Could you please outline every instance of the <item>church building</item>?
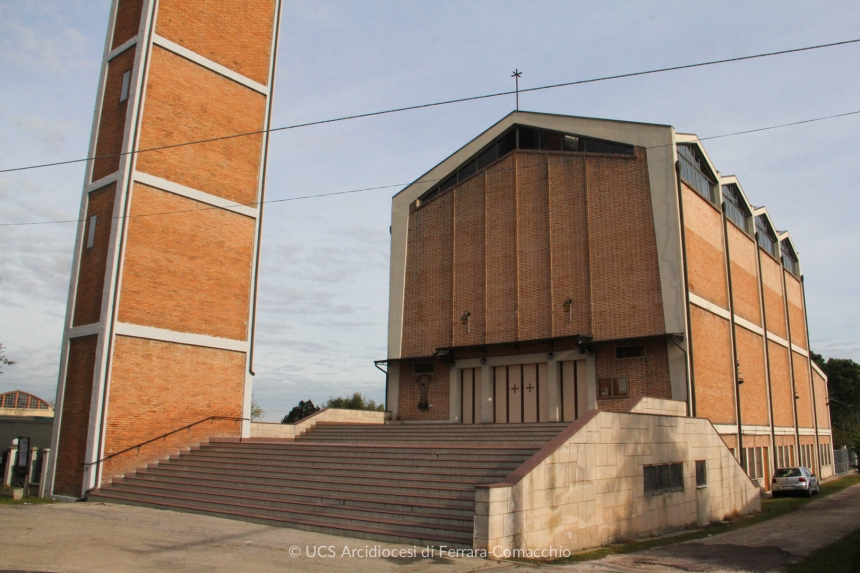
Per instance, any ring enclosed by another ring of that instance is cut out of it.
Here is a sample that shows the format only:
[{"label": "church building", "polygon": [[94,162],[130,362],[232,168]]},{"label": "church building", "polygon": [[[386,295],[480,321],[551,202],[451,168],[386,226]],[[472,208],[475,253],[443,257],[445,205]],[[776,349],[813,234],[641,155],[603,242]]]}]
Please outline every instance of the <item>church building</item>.
[{"label": "church building", "polygon": [[448,157],[393,198],[388,353],[387,407],[398,421],[446,421],[465,424],[506,424],[574,421],[589,410],[622,411],[633,397],[651,397],[685,402],[687,416],[709,419],[751,478],[767,489],[774,468],[802,463],[825,477],[831,474],[831,437],[826,378],[810,359],[804,287],[798,251],[788,232],[779,232],[766,208],[751,206],[738,178],[719,173],[696,135],[677,133],[672,126],[514,111]]}]

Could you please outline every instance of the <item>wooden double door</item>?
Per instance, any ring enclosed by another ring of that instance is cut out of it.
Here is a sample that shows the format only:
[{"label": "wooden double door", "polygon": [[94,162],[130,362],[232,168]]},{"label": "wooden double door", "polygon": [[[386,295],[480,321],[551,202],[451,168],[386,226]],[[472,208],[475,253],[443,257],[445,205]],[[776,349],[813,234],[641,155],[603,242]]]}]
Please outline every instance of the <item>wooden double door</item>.
[{"label": "wooden double door", "polygon": [[572,421],[578,417],[582,400],[579,380],[584,378],[584,361],[568,361],[555,364],[559,368],[557,382],[559,389],[551,402],[548,363],[540,363],[492,367],[491,396],[482,396],[482,368],[467,368],[461,370],[461,419],[464,424],[482,423],[482,402],[491,398],[494,423],[526,423],[549,422],[551,418]]}]

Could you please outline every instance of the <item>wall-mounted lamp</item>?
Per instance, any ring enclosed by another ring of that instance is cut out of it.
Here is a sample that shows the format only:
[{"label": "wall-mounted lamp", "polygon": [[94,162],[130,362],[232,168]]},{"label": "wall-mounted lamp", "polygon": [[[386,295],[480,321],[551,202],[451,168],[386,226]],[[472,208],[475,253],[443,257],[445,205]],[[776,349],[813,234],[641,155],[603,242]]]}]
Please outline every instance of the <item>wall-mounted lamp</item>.
[{"label": "wall-mounted lamp", "polygon": [[470,315],[471,317],[470,311],[464,311],[460,318],[461,323],[467,327],[467,333],[470,333]]},{"label": "wall-mounted lamp", "polygon": [[569,296],[563,303],[563,308],[564,312],[566,312],[568,316],[568,321],[571,322],[572,320],[571,314],[572,306],[572,300]]},{"label": "wall-mounted lamp", "polygon": [[554,353],[551,352],[547,354],[547,360],[552,360],[554,356]]},{"label": "wall-mounted lamp", "polygon": [[480,360],[480,364],[483,365],[485,365],[487,361],[486,358],[481,358]]},{"label": "wall-mounted lamp", "polygon": [[794,398],[795,400],[799,400],[800,399],[799,395],[795,395]]},{"label": "wall-mounted lamp", "polygon": [[742,374],[740,370],[740,363],[738,362],[736,363],[737,369],[737,384],[740,385],[744,383],[744,379]]}]

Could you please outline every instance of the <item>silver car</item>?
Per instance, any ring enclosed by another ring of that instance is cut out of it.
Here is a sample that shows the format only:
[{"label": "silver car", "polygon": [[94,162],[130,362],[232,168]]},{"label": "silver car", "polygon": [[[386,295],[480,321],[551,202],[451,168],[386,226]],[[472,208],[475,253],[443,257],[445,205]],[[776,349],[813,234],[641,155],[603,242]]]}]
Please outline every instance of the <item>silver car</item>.
[{"label": "silver car", "polygon": [[782,468],[775,471],[772,481],[772,497],[776,498],[786,494],[796,493],[810,497],[814,494],[820,493],[820,485],[814,473],[805,467],[794,467],[790,468]]}]

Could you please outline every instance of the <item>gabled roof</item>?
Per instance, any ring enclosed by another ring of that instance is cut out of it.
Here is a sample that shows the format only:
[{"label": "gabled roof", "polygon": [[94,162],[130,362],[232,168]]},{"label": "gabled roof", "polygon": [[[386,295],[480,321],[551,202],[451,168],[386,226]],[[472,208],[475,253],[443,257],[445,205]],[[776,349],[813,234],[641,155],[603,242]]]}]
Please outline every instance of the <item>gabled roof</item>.
[{"label": "gabled roof", "polygon": [[753,213],[755,209],[749,201],[747,196],[744,190],[737,177],[733,175],[728,175],[724,176],[720,175],[720,181],[722,185],[736,185],[739,191],[740,191],[740,195],[749,213]]}]

